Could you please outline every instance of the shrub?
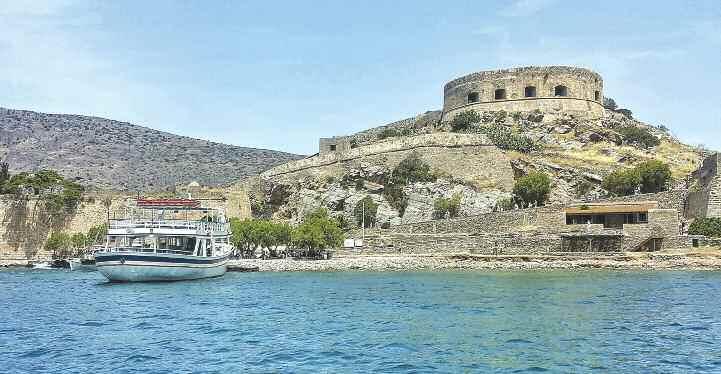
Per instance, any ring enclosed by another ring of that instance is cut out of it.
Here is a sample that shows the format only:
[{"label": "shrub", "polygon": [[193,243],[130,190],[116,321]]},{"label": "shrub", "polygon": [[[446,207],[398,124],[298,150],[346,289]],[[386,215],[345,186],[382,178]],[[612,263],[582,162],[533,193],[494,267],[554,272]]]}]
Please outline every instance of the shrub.
[{"label": "shrub", "polygon": [[365,224],[365,228],[371,227],[375,223],[378,206],[373,200],[370,196],[366,196],[355,205],[353,213],[359,227]]},{"label": "shrub", "polygon": [[666,190],[671,180],[671,171],[668,165],[656,160],[643,162],[632,169],[625,169],[617,170],[605,177],[601,186],[615,196],[627,196],[632,195],[639,191],[642,193],[656,193]]},{"label": "shrub", "polygon": [[460,206],[462,198],[460,194],[456,193],[450,198],[444,198],[442,197],[435,200],[434,205],[434,217],[437,219],[442,219],[447,217],[452,218],[457,217],[460,210]]},{"label": "shrub", "polygon": [[703,235],[709,237],[721,237],[721,218],[698,218],[692,223],[689,228],[689,234],[694,235]]},{"label": "shrub", "polygon": [[603,104],[604,108],[610,110],[614,111],[617,109],[617,105],[614,99],[608,97],[604,97],[603,100]]},{"label": "shrub", "polygon": [[384,128],[378,136],[378,138],[382,140],[387,138],[400,136],[401,134],[397,129],[389,128]]},{"label": "shrub", "polygon": [[648,129],[634,126],[626,126],[618,129],[619,134],[623,137],[623,139],[626,144],[635,145],[646,149],[654,147],[660,145],[660,140],[649,131]]},{"label": "shrub", "polygon": [[391,206],[398,210],[402,217],[408,204],[408,199],[402,188],[411,183],[436,181],[436,176],[431,171],[430,166],[422,160],[417,152],[413,152],[395,167],[385,184],[384,195]]},{"label": "shrub", "polygon": [[581,197],[586,195],[587,194],[593,189],[594,185],[594,184],[584,179],[582,180],[576,184],[575,192],[577,197]]},{"label": "shrub", "polygon": [[602,183],[602,187],[613,195],[620,196],[626,196],[635,194],[641,182],[640,176],[637,170],[633,169],[625,169],[623,170],[617,170],[605,177]]},{"label": "shrub", "polygon": [[481,117],[473,110],[469,110],[458,113],[452,120],[451,123],[451,128],[453,132],[458,132],[466,130],[473,124],[481,121]]},{"label": "shrub", "polygon": [[506,211],[514,209],[515,205],[514,200],[513,198],[505,198],[498,200],[496,203],[496,211]]},{"label": "shrub", "polygon": [[544,204],[548,199],[550,192],[550,188],[551,182],[549,177],[544,173],[534,171],[525,176],[518,179],[514,186],[513,192],[517,200],[520,200],[522,205],[527,206],[534,203],[539,206]]},{"label": "shrub", "polygon": [[656,193],[666,190],[671,179],[671,171],[668,165],[660,161],[653,160],[642,163],[635,168],[639,174],[640,180],[640,189],[642,193]]},{"label": "shrub", "polygon": [[633,114],[631,110],[627,109],[617,109],[616,112],[621,114],[625,116],[630,119],[634,118],[633,117]]},{"label": "shrub", "polygon": [[487,136],[492,143],[501,149],[508,150],[512,150],[524,153],[529,153],[533,151],[540,150],[541,147],[531,139],[525,136],[517,134],[507,127],[503,125],[491,125],[487,126],[483,126],[478,130]]}]

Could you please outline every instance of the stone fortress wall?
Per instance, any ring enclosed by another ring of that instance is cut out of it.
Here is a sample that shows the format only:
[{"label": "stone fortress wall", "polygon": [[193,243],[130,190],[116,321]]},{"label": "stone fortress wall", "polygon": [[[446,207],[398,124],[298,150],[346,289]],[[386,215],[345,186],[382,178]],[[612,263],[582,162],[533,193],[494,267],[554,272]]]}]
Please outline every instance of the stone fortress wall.
[{"label": "stone fortress wall", "polygon": [[477,72],[456,79],[446,84],[444,90],[443,120],[450,120],[459,112],[472,109],[478,111],[497,111],[518,112],[539,110],[545,113],[568,113],[588,118],[599,118],[603,116],[603,80],[599,74],[583,68],[560,66],[546,66],[544,67],[526,67]]},{"label": "stone fortress wall", "polygon": [[705,159],[699,169],[692,174],[692,178],[693,184],[689,193],[688,202],[686,209],[686,215],[692,218],[721,217],[721,175],[718,170],[721,165],[721,154],[717,153]]},{"label": "stone fortress wall", "polygon": [[511,191],[513,184],[513,172],[509,158],[489,141],[484,134],[434,133],[414,136],[390,138],[369,144],[343,150],[338,150],[287,163],[273,168],[261,174],[261,178],[287,183],[296,182],[306,177],[318,178],[343,175],[350,168],[360,167],[361,163],[381,164],[392,167],[413,152],[418,152],[423,160],[433,169],[479,185],[487,185],[505,191]]}]

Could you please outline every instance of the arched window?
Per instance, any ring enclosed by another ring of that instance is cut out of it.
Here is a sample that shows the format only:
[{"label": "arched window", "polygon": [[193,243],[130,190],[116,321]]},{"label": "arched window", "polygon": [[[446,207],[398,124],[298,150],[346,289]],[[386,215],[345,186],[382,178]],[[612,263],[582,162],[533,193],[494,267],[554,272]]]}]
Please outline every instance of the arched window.
[{"label": "arched window", "polygon": [[600,93],[599,91],[595,91],[594,93],[594,97],[595,101],[600,101],[601,97],[600,99]]},{"label": "arched window", "polygon": [[568,89],[567,87],[562,85],[559,85],[554,88],[554,96],[560,96],[564,97],[568,96]]},{"label": "arched window", "polygon": [[468,103],[472,103],[479,102],[479,93],[477,92],[470,92],[467,97],[467,101]]},{"label": "arched window", "polygon": [[526,86],[524,90],[524,97],[536,97],[536,87],[534,86]]},{"label": "arched window", "polygon": [[496,89],[494,95],[495,100],[502,100],[506,99],[506,90],[504,89]]}]

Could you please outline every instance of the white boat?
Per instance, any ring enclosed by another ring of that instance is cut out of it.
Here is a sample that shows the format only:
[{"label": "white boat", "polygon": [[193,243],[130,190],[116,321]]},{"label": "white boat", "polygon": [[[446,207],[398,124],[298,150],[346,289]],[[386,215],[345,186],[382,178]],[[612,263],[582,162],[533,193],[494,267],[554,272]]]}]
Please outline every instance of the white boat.
[{"label": "white boat", "polygon": [[101,251],[95,253],[96,269],[112,282],[174,281],[216,277],[224,274],[233,248],[230,242],[230,226],[223,214],[216,210],[200,207],[199,201],[184,199],[160,200],[138,199],[136,208],[129,217],[117,220],[110,220],[109,224],[106,247]]},{"label": "white boat", "polygon": [[96,269],[95,253],[103,250],[104,246],[95,245],[86,249],[80,257],[76,258],[68,258],[67,261],[69,264],[71,271],[95,271]]}]

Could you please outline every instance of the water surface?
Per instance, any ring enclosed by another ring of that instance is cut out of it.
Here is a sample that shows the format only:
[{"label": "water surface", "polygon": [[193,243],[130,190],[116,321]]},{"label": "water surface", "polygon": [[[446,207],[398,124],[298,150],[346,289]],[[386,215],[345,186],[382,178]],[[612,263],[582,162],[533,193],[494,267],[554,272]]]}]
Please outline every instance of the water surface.
[{"label": "water surface", "polygon": [[0,274],[0,373],[79,373],[316,372],[635,372],[652,373],[721,372],[721,272],[561,272],[319,273],[230,273],[221,278],[189,282],[138,284],[107,284],[99,274],[67,271],[3,270]]}]

